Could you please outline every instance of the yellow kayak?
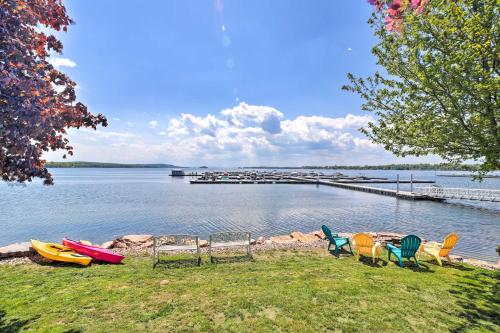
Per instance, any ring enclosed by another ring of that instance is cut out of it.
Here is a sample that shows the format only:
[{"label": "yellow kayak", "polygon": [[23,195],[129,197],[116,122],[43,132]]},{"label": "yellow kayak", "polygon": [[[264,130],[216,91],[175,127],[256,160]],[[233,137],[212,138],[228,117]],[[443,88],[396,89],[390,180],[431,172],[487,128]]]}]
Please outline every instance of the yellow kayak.
[{"label": "yellow kayak", "polygon": [[40,255],[50,260],[66,262],[75,263],[86,266],[91,262],[92,258],[88,256],[82,255],[77,253],[70,248],[59,244],[51,243],[46,243],[36,240],[31,240],[32,246]]}]

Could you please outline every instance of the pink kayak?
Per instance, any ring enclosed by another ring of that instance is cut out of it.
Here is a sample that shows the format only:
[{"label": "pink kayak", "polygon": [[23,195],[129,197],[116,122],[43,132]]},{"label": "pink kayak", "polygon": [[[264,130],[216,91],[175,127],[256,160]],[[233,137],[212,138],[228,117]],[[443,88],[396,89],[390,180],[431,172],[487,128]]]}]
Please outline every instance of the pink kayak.
[{"label": "pink kayak", "polygon": [[76,252],[80,254],[89,256],[95,259],[111,263],[117,264],[121,262],[125,257],[121,255],[107,249],[91,245],[88,245],[81,242],[71,240],[64,238],[62,244],[72,249]]}]

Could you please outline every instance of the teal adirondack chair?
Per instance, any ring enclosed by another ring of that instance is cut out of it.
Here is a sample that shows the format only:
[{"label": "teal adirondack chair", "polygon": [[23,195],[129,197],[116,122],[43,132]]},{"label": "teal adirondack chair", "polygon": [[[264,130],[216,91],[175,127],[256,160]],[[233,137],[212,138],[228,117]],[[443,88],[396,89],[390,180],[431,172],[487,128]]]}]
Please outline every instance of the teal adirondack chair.
[{"label": "teal adirondack chair", "polygon": [[340,252],[341,248],[347,245],[349,246],[350,253],[353,254],[353,252],[350,243],[349,238],[345,237],[338,237],[338,234],[332,234],[331,230],[325,225],[321,225],[323,226],[321,227],[323,232],[326,236],[329,241],[328,248],[329,252],[330,250],[331,245],[335,245],[334,254],[336,255]]},{"label": "teal adirondack chair", "polygon": [[399,262],[400,267],[403,267],[403,258],[407,258],[409,260],[412,258],[414,258],[417,267],[419,267],[418,261],[416,257],[416,254],[420,247],[421,240],[418,236],[414,235],[407,235],[401,239],[401,245],[399,248],[392,244],[387,244],[388,256],[388,260],[391,261],[391,254],[394,254],[397,258]]}]

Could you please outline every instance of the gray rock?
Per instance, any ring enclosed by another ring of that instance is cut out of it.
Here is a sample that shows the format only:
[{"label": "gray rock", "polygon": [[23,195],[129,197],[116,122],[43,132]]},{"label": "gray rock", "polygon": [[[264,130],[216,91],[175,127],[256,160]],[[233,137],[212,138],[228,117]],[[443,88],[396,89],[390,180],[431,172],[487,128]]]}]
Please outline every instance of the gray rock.
[{"label": "gray rock", "polygon": [[119,248],[123,249],[132,248],[142,248],[151,247],[153,244],[153,235],[127,235],[116,239],[113,243],[112,248]]},{"label": "gray rock", "polygon": [[114,243],[114,241],[109,241],[104,243],[99,247],[101,247],[105,249],[111,249],[113,247]]},{"label": "gray rock", "polygon": [[31,246],[31,242],[25,242],[21,243],[17,243],[13,244],[3,247],[0,248],[0,258],[19,257],[25,257],[30,255],[35,252],[34,251]]}]

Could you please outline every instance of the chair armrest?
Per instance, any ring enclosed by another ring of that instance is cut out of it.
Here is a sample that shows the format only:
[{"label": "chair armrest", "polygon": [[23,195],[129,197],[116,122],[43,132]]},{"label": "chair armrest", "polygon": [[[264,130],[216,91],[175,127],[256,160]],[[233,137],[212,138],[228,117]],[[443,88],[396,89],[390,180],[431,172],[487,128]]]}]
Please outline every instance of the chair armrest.
[{"label": "chair armrest", "polygon": [[397,248],[396,246],[391,243],[387,243],[386,246],[387,249],[389,250]]}]

